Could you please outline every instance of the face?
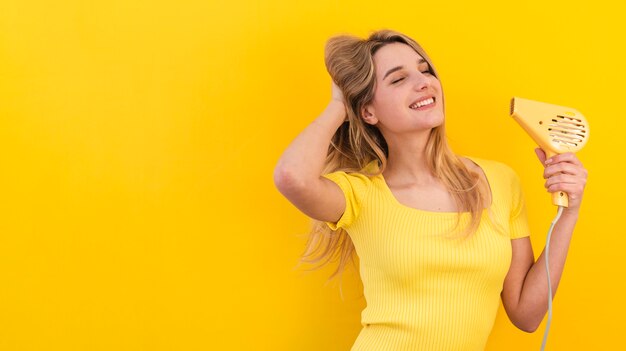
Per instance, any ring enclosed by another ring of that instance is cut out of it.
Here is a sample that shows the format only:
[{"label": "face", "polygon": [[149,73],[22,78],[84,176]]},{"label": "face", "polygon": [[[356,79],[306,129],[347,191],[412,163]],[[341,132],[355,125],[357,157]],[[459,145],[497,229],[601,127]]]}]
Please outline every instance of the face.
[{"label": "face", "polygon": [[431,74],[429,64],[414,50],[410,46],[400,43],[392,43],[384,46],[377,51],[373,57],[375,66],[376,78],[376,85],[373,101],[362,110],[362,116],[367,123],[375,125],[385,134],[388,132],[399,133],[423,130],[429,130],[443,123],[444,117],[441,86],[439,80]]}]

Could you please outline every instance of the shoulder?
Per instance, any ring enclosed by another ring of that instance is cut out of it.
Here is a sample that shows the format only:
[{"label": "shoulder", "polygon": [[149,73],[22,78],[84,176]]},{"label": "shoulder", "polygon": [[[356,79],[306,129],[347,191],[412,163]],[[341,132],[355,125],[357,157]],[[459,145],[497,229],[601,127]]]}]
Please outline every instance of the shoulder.
[{"label": "shoulder", "polygon": [[336,171],[322,176],[337,184],[344,194],[345,202],[345,206],[344,213],[337,222],[326,222],[333,231],[339,228],[349,228],[359,217],[361,209],[368,200],[368,194],[372,191],[373,179],[379,176],[367,175],[376,173],[377,169],[377,164],[370,163],[364,168],[358,172]]},{"label": "shoulder", "polygon": [[468,166],[470,170],[482,169],[484,175],[492,191],[495,191],[502,194],[507,198],[519,199],[522,189],[520,178],[514,169],[508,165],[502,162],[472,157],[465,157],[461,158],[467,165],[467,163],[471,164]]},{"label": "shoulder", "polygon": [[506,179],[516,178],[517,176],[516,172],[508,165],[502,162],[474,157],[472,156],[458,156],[468,169],[478,172],[481,168],[483,172],[489,176],[501,178],[508,178]]},{"label": "shoulder", "polygon": [[323,177],[337,183],[341,186],[347,183],[353,186],[365,186],[369,185],[372,181],[372,177],[362,173],[358,172],[335,171],[330,173],[324,174]]},{"label": "shoulder", "polygon": [[378,168],[376,161],[371,161],[368,165],[358,172],[342,171],[336,171],[322,175],[326,178],[336,183],[346,192],[364,192],[372,183],[373,178],[378,177],[370,174],[377,174]]},{"label": "shoulder", "polygon": [[340,170],[335,171],[324,174],[323,176],[327,178],[334,178],[338,176],[343,177],[355,178],[364,181],[370,180],[380,175],[379,169],[377,161],[372,161],[364,167],[358,171]]}]

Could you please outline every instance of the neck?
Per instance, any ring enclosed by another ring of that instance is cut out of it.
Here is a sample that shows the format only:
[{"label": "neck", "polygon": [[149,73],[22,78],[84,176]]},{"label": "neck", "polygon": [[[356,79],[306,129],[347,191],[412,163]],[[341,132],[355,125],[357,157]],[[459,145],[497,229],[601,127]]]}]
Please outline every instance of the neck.
[{"label": "neck", "polygon": [[387,142],[389,153],[387,161],[387,166],[383,175],[387,180],[392,179],[393,182],[405,184],[408,183],[427,184],[432,183],[436,179],[429,169],[425,149],[430,136],[431,130],[423,131],[418,134],[402,135],[395,135],[390,138],[385,138]]}]

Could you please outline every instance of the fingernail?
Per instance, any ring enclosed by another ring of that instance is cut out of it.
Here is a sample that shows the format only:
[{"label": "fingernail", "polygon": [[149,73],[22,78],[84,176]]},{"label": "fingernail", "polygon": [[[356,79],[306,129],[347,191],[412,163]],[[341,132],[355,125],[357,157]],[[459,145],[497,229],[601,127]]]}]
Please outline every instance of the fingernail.
[{"label": "fingernail", "polygon": [[553,159],[552,161],[552,158],[548,158],[550,159],[546,159],[545,164],[547,165],[551,163],[552,163]]}]

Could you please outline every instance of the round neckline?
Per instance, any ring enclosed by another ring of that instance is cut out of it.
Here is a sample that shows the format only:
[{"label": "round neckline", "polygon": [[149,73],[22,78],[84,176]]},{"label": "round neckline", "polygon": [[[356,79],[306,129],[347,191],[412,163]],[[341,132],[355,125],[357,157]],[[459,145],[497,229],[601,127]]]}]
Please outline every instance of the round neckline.
[{"label": "round neckline", "polygon": [[[393,193],[387,183],[381,171],[379,175],[384,188],[387,194],[395,205],[405,209],[429,215],[446,216],[467,215],[471,215],[471,212],[467,211],[461,212],[442,212],[432,211],[421,209],[415,208],[404,204],[399,201]],[[483,209],[482,214],[487,210],[491,210],[494,204],[494,200],[492,187],[487,173],[485,170],[474,158],[466,156],[462,156],[470,160],[480,168],[484,175],[486,179],[490,193],[490,198],[491,200],[489,206]]]}]

